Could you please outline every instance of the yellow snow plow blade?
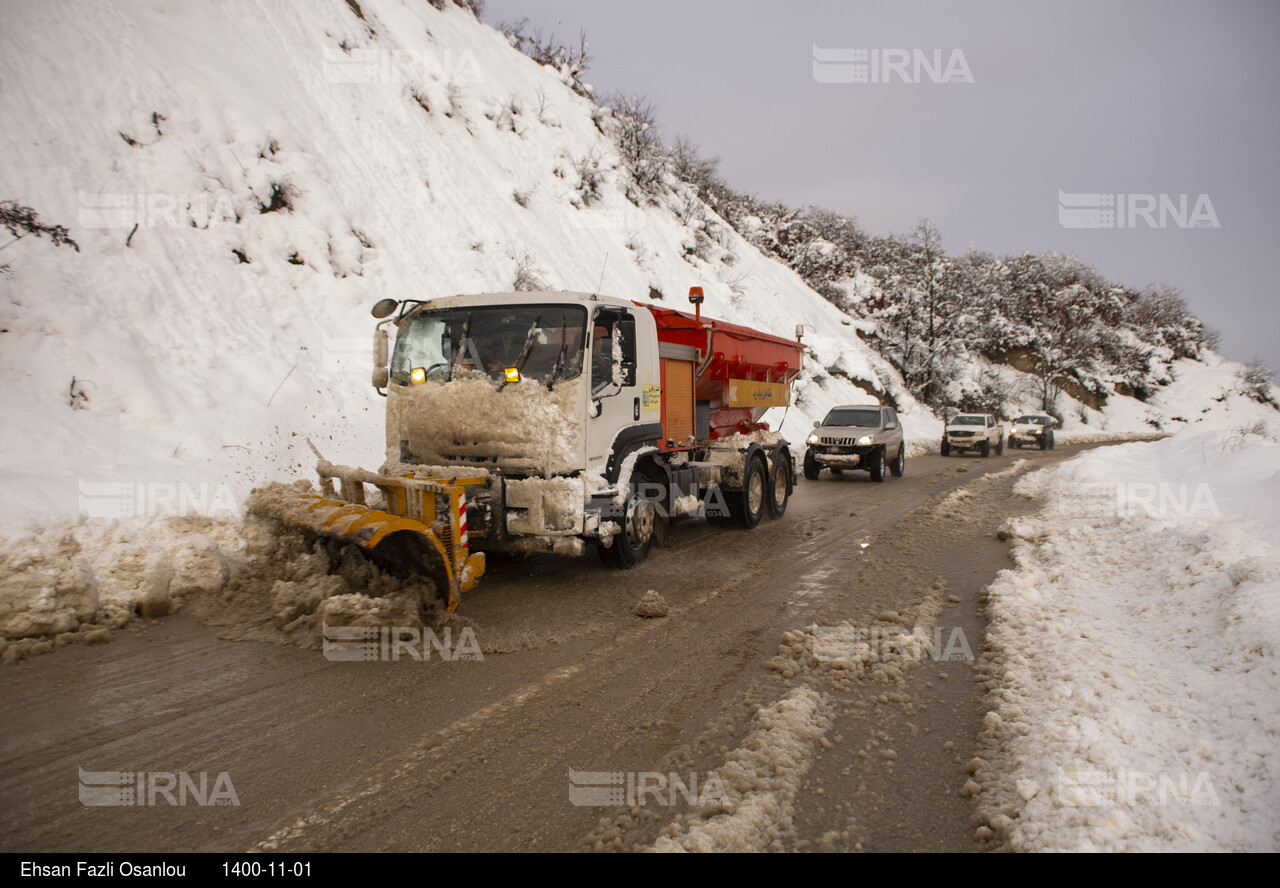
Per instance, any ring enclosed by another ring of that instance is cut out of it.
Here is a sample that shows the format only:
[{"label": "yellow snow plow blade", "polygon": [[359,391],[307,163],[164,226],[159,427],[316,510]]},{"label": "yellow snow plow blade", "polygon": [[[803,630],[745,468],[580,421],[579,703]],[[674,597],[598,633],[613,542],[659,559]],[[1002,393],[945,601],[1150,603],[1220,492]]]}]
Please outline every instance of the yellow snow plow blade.
[{"label": "yellow snow plow blade", "polygon": [[[248,501],[249,510],[304,528],[322,537],[355,544],[365,550],[376,563],[399,575],[422,575],[432,578],[450,613],[456,610],[463,593],[472,590],[485,570],[484,553],[470,553],[466,529],[466,484],[484,484],[484,479],[419,479],[375,474],[362,469],[339,466],[321,460],[317,468],[321,481],[321,492],[281,485],[255,490]],[[372,509],[365,504],[365,483],[381,490],[387,510]]]}]

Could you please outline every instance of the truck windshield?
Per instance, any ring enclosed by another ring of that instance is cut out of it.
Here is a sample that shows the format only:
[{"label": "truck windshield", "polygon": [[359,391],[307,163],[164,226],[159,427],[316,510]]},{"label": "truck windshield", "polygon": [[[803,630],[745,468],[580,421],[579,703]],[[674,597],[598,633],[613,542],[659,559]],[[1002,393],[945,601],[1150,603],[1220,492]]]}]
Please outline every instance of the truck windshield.
[{"label": "truck windshield", "polygon": [[880,410],[876,408],[858,409],[844,409],[836,408],[831,411],[823,422],[823,426],[841,426],[867,428],[878,428],[880,424]]},{"label": "truck windshield", "polygon": [[1048,424],[1048,417],[1036,415],[1026,415],[1018,418],[1015,422],[1017,424],[1031,424],[1045,426]]},{"label": "truck windshield", "polygon": [[987,423],[984,415],[959,415],[952,420],[951,424],[959,426],[971,425],[976,426],[983,426]]},{"label": "truck windshield", "polygon": [[391,380],[400,385],[409,385],[416,370],[423,371],[419,379],[429,382],[444,382],[463,374],[483,374],[497,380],[506,380],[508,369],[519,369],[520,376],[548,383],[577,377],[581,373],[586,316],[585,307],[572,305],[508,305],[502,306],[459,307],[422,312],[413,316],[397,337],[391,363]]}]

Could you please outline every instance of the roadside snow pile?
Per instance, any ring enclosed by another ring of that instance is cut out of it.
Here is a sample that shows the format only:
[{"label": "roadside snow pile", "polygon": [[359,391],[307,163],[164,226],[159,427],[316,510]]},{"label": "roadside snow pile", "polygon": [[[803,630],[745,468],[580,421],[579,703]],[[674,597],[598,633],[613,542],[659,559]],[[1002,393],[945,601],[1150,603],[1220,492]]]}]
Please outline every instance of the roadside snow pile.
[{"label": "roadside snow pile", "polygon": [[205,518],[179,518],[125,523],[117,521],[58,519],[28,525],[22,532],[0,539],[0,643],[6,663],[71,642],[109,640],[109,633],[139,620],[159,617],[181,608],[181,601],[200,594],[217,594],[244,564],[240,522]]},{"label": "roadside snow pile", "polygon": [[[350,545],[316,543],[315,538],[272,519],[254,516],[244,521],[221,521],[205,518],[172,518],[132,524],[116,521],[57,519],[0,542],[0,660],[9,664],[69,643],[110,641],[110,633],[169,613],[184,612],[219,630],[219,637],[321,648],[321,625],[422,627],[424,615],[433,626],[462,624],[438,605],[433,584],[426,577],[403,580],[385,574]],[[425,615],[421,603],[432,602]]]},{"label": "roadside snow pile", "polygon": [[987,749],[978,774],[983,825],[977,837],[998,839],[1014,850],[1280,850],[1280,560],[1280,444],[1255,435],[1219,430],[1097,450],[1023,480],[1015,490],[1047,501],[1039,516],[1006,524],[1004,531],[1014,537],[1017,569],[1005,572],[988,588],[989,636],[983,663],[992,706],[982,737]]},{"label": "roadside snow pile", "polygon": [[830,726],[830,707],[819,692],[803,684],[773,705],[756,711],[749,734],[717,772],[726,796],[700,817],[692,817],[683,825],[678,821],[670,824],[651,849],[658,852],[756,852],[783,849],[782,839],[791,832],[795,801],[802,779],[811,766],[815,747]]}]

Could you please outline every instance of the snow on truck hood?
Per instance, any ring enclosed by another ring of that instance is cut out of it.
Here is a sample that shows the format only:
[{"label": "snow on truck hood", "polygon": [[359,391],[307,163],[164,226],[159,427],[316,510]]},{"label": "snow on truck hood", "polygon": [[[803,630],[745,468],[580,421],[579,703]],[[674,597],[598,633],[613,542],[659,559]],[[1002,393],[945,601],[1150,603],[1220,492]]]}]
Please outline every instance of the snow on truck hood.
[{"label": "snow on truck hood", "polygon": [[501,387],[488,377],[468,376],[446,382],[392,387],[388,390],[387,461],[394,464],[402,461],[401,442],[406,442],[413,462],[452,465],[474,462],[479,466],[567,473],[584,467],[583,379],[560,380],[551,389],[530,379]]}]

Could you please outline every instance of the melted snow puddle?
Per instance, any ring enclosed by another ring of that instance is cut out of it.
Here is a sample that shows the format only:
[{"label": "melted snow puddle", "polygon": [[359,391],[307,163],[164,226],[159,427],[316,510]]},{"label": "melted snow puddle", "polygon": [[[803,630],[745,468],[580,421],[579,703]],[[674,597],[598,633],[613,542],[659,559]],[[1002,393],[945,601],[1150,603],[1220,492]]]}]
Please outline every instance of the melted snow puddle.
[{"label": "melted snow puddle", "polygon": [[828,589],[825,580],[833,574],[835,569],[831,567],[827,567],[811,571],[802,576],[798,587],[791,592],[787,603],[788,607],[794,609],[806,599],[813,597]]}]

